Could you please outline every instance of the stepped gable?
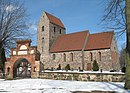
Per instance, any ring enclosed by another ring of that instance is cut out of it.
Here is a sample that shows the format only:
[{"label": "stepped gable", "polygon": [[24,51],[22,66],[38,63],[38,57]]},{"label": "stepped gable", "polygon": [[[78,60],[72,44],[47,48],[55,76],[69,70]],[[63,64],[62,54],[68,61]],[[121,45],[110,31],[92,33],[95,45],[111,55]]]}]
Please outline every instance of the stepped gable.
[{"label": "stepped gable", "polygon": [[69,34],[65,34],[58,37],[52,46],[50,50],[50,52],[60,52],[71,51],[82,50],[83,46],[85,42],[86,37],[89,35],[89,31],[85,30],[87,31],[78,32]]},{"label": "stepped gable", "polygon": [[112,40],[114,33],[114,31],[110,31],[112,32],[104,32],[100,33],[92,34],[89,35],[88,41],[86,45],[85,50],[90,50],[103,49],[107,49],[111,47]]},{"label": "stepped gable", "polygon": [[46,12],[45,13],[50,21],[50,22],[59,26],[63,28],[65,28],[63,24],[60,19]]}]

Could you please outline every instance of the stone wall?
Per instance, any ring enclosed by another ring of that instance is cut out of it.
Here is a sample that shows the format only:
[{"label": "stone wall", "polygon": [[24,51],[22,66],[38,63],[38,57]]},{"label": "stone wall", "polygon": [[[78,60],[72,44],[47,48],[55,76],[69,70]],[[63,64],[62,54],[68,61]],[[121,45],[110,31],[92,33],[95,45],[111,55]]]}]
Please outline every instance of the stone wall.
[{"label": "stone wall", "polygon": [[[64,69],[67,64],[69,64],[72,70],[73,69],[79,69],[79,66],[81,70],[82,68],[82,52],[80,51],[69,51],[71,52],[66,52],[54,53],[50,53],[50,62],[47,62],[49,63],[45,65],[50,69],[52,66],[55,69],[57,69],[59,64],[60,64],[62,69]],[[101,49],[103,50],[98,50],[84,51],[84,70],[88,70],[87,64],[88,65],[89,63],[89,65],[91,64],[90,70],[92,70],[92,65],[94,60],[96,60],[98,62],[99,66],[100,69],[107,70],[112,70],[113,68],[111,53],[111,50],[109,49]],[[91,62],[90,56],[90,53],[92,53],[93,57]],[[99,51],[101,54],[101,60],[99,60]],[[73,53],[73,61],[70,59],[72,59],[71,57],[71,53]],[[66,62],[64,59],[64,53],[66,56]],[[53,55],[55,54],[55,59],[53,59]]]},{"label": "stone wall", "polygon": [[[55,24],[51,23],[49,25],[49,49],[51,47],[59,35],[62,35],[66,33],[65,28],[63,28]],[[54,26],[55,28],[55,33],[54,30]]]},{"label": "stone wall", "polygon": [[78,72],[80,73],[70,72],[45,72],[40,74],[40,78],[44,79],[48,79],[61,80],[69,80],[84,81],[93,81],[100,82],[98,81],[111,82],[124,82],[125,76],[125,74],[121,73],[86,73]]},{"label": "stone wall", "polygon": [[116,40],[115,36],[113,36],[111,46],[111,53],[113,66],[114,69],[119,69],[120,67],[119,60],[118,49]]},{"label": "stone wall", "polygon": [[[62,69],[65,69],[65,67],[68,63],[69,64],[71,69],[79,69],[79,67],[82,67],[82,62],[81,64],[82,60],[81,58],[82,54],[81,51],[69,51],[71,52],[66,52],[56,53],[52,53],[50,54],[50,58],[51,60],[49,64],[48,62],[48,68],[49,66],[55,68],[53,69],[57,69],[59,64],[60,64]],[[71,58],[70,54],[73,53],[73,61],[71,61]],[[55,59],[53,59],[53,54],[55,54]],[[65,61],[64,59],[64,55],[66,55]]]}]

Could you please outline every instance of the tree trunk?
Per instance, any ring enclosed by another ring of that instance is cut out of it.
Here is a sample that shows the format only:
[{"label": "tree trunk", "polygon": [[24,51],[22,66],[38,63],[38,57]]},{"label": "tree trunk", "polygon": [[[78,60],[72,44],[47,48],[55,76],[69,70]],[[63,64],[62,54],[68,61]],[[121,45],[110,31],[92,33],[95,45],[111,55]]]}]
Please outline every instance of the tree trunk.
[{"label": "tree trunk", "polygon": [[126,89],[130,89],[130,0],[126,0],[126,15],[125,13],[126,19],[126,34],[127,40],[126,43],[127,41],[126,50],[126,74],[125,87]]},{"label": "tree trunk", "polygon": [[5,52],[4,48],[1,48],[0,51],[1,49],[0,54],[0,69],[4,75],[4,73],[5,61],[6,61]]}]

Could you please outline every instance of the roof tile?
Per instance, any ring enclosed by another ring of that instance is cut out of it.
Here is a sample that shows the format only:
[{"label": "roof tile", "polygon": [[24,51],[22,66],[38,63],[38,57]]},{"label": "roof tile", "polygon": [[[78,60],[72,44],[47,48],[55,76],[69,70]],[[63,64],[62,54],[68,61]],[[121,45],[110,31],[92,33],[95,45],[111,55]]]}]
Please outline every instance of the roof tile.
[{"label": "roof tile", "polygon": [[110,48],[111,46],[112,38],[114,34],[113,30],[112,32],[104,32],[100,33],[92,34],[89,35],[88,41],[86,45],[85,50],[90,50],[101,49]]},{"label": "roof tile", "polygon": [[88,35],[88,39],[85,47],[85,50],[89,50],[102,49],[106,49],[111,47],[112,38],[114,34],[113,30],[112,32],[105,32],[93,34],[89,34],[89,32],[88,31],[84,31],[82,32],[78,32],[70,34],[67,34],[59,36],[52,46],[50,50],[50,52],[64,52],[69,51],[82,50],[84,43],[85,45],[85,40]]},{"label": "roof tile", "polygon": [[55,24],[61,27],[65,28],[63,24],[60,19],[46,12],[45,13],[50,21]]},{"label": "roof tile", "polygon": [[82,32],[78,32],[70,34],[66,34],[59,36],[55,42],[52,46],[50,50],[50,52],[58,52],[69,51],[78,50],[82,50],[83,46],[85,42],[86,36],[88,36],[89,32],[88,31],[84,31]]}]

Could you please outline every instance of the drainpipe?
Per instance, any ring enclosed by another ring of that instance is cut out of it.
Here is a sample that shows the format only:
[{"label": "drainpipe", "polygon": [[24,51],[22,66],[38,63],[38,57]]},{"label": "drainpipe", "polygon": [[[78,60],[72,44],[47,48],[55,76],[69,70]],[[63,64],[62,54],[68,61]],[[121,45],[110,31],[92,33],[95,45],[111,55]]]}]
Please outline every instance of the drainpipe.
[{"label": "drainpipe", "polygon": [[85,66],[84,57],[84,53],[85,47],[87,43],[89,34],[89,30],[88,33],[86,37],[81,51],[82,53],[82,72],[84,69],[84,64]]}]

